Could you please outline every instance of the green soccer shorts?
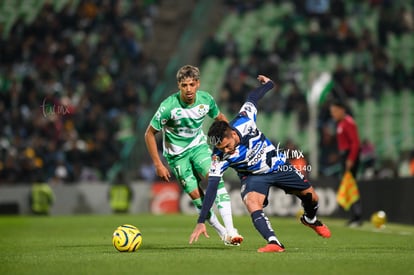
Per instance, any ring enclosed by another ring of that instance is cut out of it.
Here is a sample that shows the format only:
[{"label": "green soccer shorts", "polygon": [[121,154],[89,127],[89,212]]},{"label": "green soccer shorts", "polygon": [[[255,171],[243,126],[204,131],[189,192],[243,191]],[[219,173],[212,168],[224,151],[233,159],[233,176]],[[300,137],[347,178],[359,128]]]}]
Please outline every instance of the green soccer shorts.
[{"label": "green soccer shorts", "polygon": [[[208,173],[210,168],[211,162],[211,155],[212,151],[207,144],[203,144],[193,148],[178,156],[171,158],[167,158],[168,164],[172,169],[175,176],[185,192],[188,194],[198,188],[201,181]],[[222,179],[219,184],[219,189],[224,187],[224,183]]]}]

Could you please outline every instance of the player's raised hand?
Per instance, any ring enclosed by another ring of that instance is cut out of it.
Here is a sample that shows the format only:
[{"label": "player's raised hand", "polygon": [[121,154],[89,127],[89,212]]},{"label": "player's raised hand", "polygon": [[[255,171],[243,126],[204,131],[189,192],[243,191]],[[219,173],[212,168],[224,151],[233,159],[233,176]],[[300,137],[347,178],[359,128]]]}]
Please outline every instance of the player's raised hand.
[{"label": "player's raised hand", "polygon": [[198,223],[195,228],[193,232],[190,237],[189,244],[193,244],[191,243],[198,241],[198,237],[202,234],[207,238],[209,238],[209,236],[207,232],[206,227],[204,223]]},{"label": "player's raised hand", "polygon": [[257,79],[261,82],[259,83],[265,84],[269,81],[271,81],[271,79],[263,75],[258,75]]}]

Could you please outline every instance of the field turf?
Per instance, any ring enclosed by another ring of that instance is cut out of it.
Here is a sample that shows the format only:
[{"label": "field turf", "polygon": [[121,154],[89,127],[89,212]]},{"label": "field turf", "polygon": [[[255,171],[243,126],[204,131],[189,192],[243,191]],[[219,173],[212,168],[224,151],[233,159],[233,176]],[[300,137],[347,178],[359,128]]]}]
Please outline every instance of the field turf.
[{"label": "field turf", "polygon": [[[360,228],[354,229],[345,227],[343,220],[325,218],[321,219],[331,227],[332,235],[331,239],[324,239],[318,236],[310,229],[302,225],[294,218],[270,217],[279,239],[285,244],[286,253],[257,253],[255,249],[266,244],[254,228],[248,216],[235,217],[235,225],[246,239],[240,247],[230,247],[224,246],[213,229],[208,226],[209,240],[203,237],[195,244],[189,246],[188,241],[196,220],[196,216],[172,215],[159,216],[151,215],[92,215],[90,216],[64,216],[42,217],[20,216],[0,216],[0,274],[160,274],[319,274],[414,274],[414,226],[389,224],[382,230],[375,229],[368,221]],[[143,233],[143,243],[139,251],[132,253],[120,253],[112,246],[111,239],[113,230],[119,225],[126,223],[136,225]]]}]

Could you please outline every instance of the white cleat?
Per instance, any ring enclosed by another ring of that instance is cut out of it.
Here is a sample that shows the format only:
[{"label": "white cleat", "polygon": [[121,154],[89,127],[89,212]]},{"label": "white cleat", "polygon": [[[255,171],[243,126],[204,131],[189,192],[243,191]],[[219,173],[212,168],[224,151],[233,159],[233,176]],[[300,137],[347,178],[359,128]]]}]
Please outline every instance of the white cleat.
[{"label": "white cleat", "polygon": [[240,246],[241,242],[242,243],[244,238],[236,231],[235,230],[234,234],[230,235],[226,234],[225,235],[223,238],[224,244],[228,246]]}]

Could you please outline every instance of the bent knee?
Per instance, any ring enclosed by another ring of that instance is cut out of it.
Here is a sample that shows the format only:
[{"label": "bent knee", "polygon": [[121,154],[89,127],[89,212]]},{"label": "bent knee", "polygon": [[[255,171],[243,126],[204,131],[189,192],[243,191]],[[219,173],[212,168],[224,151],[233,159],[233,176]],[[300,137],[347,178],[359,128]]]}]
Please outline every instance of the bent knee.
[{"label": "bent knee", "polygon": [[244,196],[243,201],[250,213],[251,212],[252,212],[263,208],[263,204],[265,199],[265,195],[255,192],[249,192]]}]

